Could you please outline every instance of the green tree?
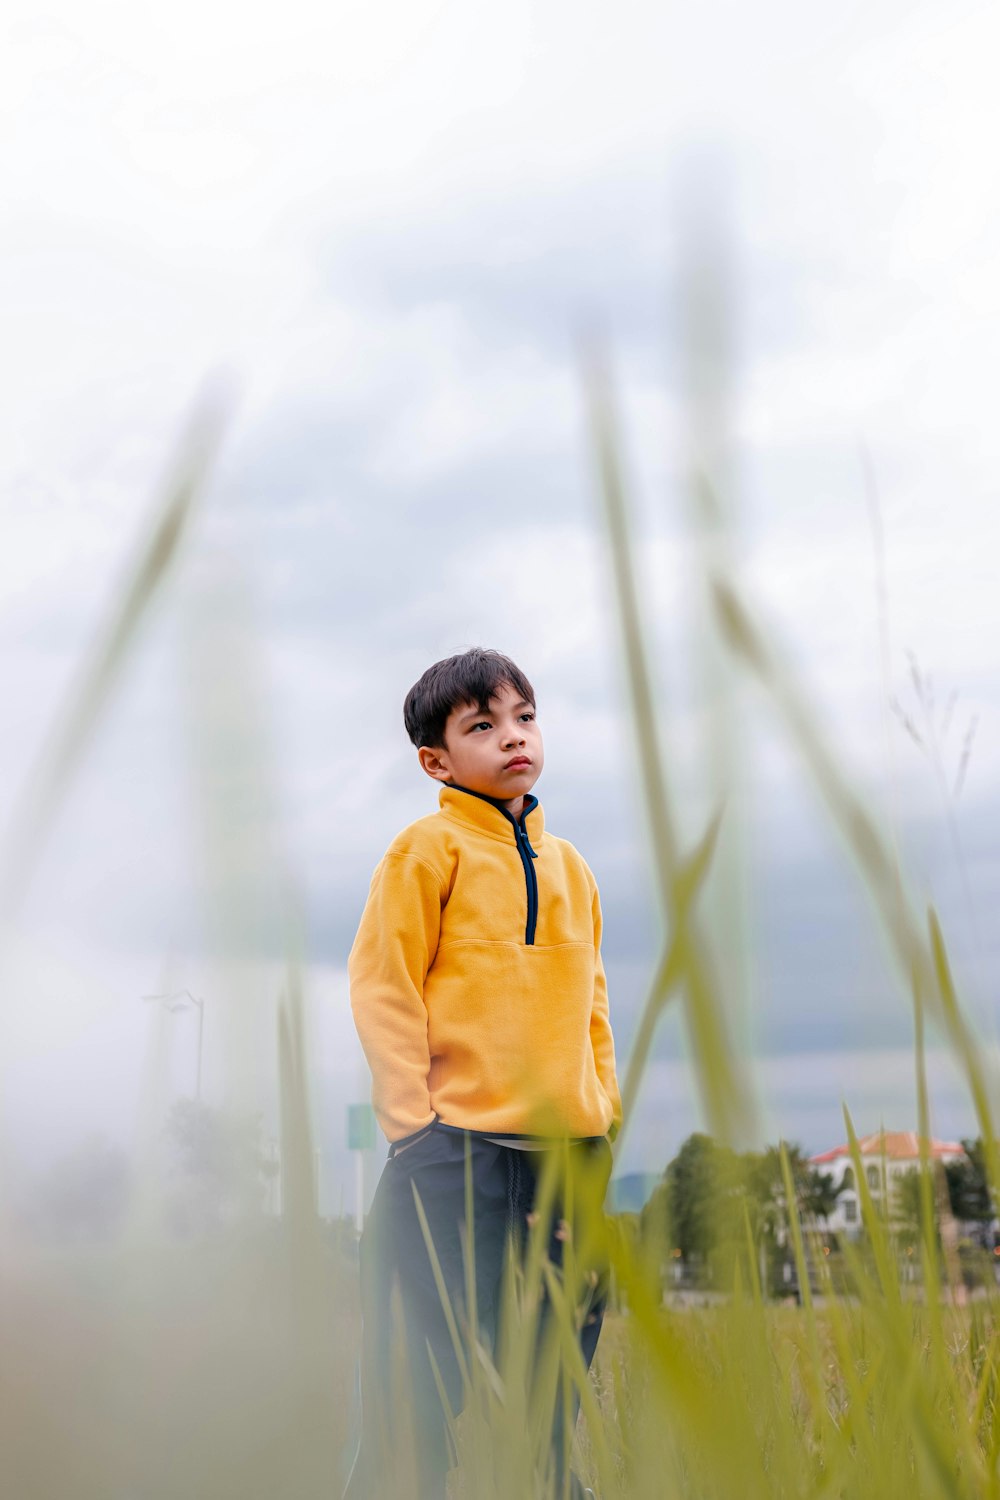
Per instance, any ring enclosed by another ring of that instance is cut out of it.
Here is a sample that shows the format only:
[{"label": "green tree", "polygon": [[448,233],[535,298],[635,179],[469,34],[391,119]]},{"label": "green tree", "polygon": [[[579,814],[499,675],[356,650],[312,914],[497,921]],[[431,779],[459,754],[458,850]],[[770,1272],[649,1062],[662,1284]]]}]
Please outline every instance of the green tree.
[{"label": "green tree", "polygon": [[[765,1287],[779,1286],[790,1233],[780,1146],[770,1146],[759,1152],[735,1153],[703,1133],[694,1133],[684,1141],[642,1214],[642,1232],[647,1241],[655,1235],[669,1255],[679,1250],[689,1268],[713,1268],[715,1280],[724,1281],[731,1275],[734,1257],[742,1257],[747,1249],[746,1230],[749,1223],[757,1269]],[[827,1219],[838,1197],[830,1174],[821,1173],[810,1164],[801,1147],[794,1143],[786,1145],[798,1212],[808,1224]]]},{"label": "green tree", "polygon": [[[907,1248],[914,1248],[921,1239],[923,1210],[922,1201],[921,1172],[915,1167],[902,1173],[895,1179],[891,1206],[893,1226],[901,1245]],[[935,1231],[937,1223],[936,1203],[933,1194]]]},{"label": "green tree", "polygon": [[[762,1285],[776,1291],[783,1285],[782,1268],[788,1258],[791,1239],[791,1226],[780,1146],[772,1145],[757,1153],[747,1153],[742,1157],[747,1213],[757,1252],[757,1262]],[[830,1174],[821,1173],[813,1167],[798,1143],[785,1143],[795,1199],[795,1210],[806,1226],[810,1227],[827,1218],[835,1206],[837,1194]]]},{"label": "green tree", "polygon": [[652,1196],[642,1216],[643,1232],[663,1235],[668,1249],[679,1249],[688,1265],[706,1266],[717,1249],[733,1240],[740,1223],[739,1157],[704,1133],[694,1133],[686,1139],[666,1170],[662,1181]]},{"label": "green tree", "polygon": [[962,1139],[965,1157],[945,1165],[945,1173],[951,1210],[957,1221],[986,1225],[994,1218],[995,1208],[987,1174],[983,1140],[979,1137],[975,1139]]},{"label": "green tree", "polygon": [[[744,1158],[747,1188],[757,1220],[763,1227],[771,1226],[776,1233],[779,1228],[788,1229],[788,1213],[780,1146],[769,1146],[761,1153],[747,1153]],[[785,1143],[798,1214],[809,1223],[827,1219],[835,1207],[837,1195],[832,1176],[813,1167],[797,1143]]]}]

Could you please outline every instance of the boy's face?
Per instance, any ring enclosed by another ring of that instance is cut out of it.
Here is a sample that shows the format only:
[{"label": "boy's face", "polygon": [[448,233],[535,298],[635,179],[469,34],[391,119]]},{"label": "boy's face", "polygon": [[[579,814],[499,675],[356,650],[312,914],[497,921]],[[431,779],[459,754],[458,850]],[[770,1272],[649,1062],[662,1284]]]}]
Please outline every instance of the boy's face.
[{"label": "boy's face", "polygon": [[490,701],[486,714],[472,704],[457,705],[451,712],[445,724],[445,747],[421,747],[418,752],[421,765],[430,776],[447,784],[455,784],[505,802],[515,815],[520,812],[524,795],[531,790],[542,770],[544,755],[541,735],[532,705],[523,699],[507,684],[503,684]]}]

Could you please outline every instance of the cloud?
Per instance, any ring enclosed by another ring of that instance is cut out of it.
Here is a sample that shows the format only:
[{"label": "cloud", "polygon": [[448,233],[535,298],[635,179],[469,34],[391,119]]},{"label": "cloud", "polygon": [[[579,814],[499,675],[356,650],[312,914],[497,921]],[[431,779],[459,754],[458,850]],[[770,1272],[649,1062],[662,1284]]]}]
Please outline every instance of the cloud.
[{"label": "cloud", "polygon": [[[869,1048],[802,1052],[793,1056],[761,1054],[746,1064],[762,1108],[757,1137],[736,1144],[745,1150],[782,1139],[799,1143],[810,1155],[834,1147],[847,1139],[842,1107],[846,1106],[859,1135],[880,1129],[915,1129],[916,1120],[913,1051],[902,1048]],[[689,1133],[705,1128],[693,1072],[686,1062],[657,1060],[647,1069],[636,1120],[618,1170],[662,1170]],[[956,1139],[979,1134],[968,1088],[947,1051],[930,1050],[927,1057],[933,1134],[939,1138]],[[995,1069],[997,1055],[990,1058]]]}]

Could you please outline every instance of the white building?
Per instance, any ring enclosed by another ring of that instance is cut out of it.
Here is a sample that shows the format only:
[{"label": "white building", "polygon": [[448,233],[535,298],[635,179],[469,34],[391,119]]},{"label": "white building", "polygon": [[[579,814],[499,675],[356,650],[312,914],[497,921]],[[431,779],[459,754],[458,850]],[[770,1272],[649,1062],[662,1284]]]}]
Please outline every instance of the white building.
[{"label": "white building", "polygon": [[[891,1200],[898,1179],[920,1166],[920,1141],[916,1132],[882,1132],[859,1139],[858,1144],[868,1186],[877,1206],[885,1195]],[[836,1206],[824,1226],[831,1232],[853,1237],[861,1228],[860,1198],[849,1146],[845,1144],[811,1157],[810,1164],[822,1172],[830,1174],[838,1194]],[[965,1154],[961,1143],[932,1140],[928,1146],[930,1161],[944,1164],[961,1159]]]}]

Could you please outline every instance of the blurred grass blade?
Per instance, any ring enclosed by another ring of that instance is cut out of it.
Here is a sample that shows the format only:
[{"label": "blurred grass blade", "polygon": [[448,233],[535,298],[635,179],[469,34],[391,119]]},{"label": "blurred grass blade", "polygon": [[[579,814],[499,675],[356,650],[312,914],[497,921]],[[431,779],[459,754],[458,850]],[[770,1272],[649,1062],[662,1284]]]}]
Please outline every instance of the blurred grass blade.
[{"label": "blurred grass blade", "polygon": [[713,589],[717,616],[725,638],[770,692],[844,835],[849,841],[863,869],[867,873],[902,960],[913,958],[915,929],[896,908],[895,865],[866,809],[849,787],[817,729],[813,714],[791,681],[787,668],[780,665],[731,580],[716,578]]},{"label": "blurred grass blade", "polygon": [[616,1488],[614,1465],[599,1407],[582,1357],[571,1303],[566,1291],[566,1282],[549,1262],[545,1265],[545,1275],[547,1294],[553,1310],[563,1364],[563,1378],[566,1389],[575,1388],[580,1398],[581,1410],[590,1435],[603,1494],[610,1494]]},{"label": "blurred grass blade", "polygon": [[[648,1061],[660,1015],[682,977],[682,948],[675,931],[656,970],[640,1014],[639,1022],[633,1040],[622,1090],[623,1123],[614,1144],[616,1158],[621,1153]],[[712,820],[702,839],[688,859],[682,862],[672,883],[677,908],[685,923],[694,905],[695,899],[709,869],[721,821],[720,812]]]},{"label": "blurred grass blade", "polygon": [[[659,743],[655,707],[631,552],[625,491],[609,380],[601,360],[592,353],[586,372],[591,427],[594,437],[608,534],[632,713],[636,731],[645,809],[651,833],[652,852],[661,912],[676,956],[686,1002],[685,1015],[707,1118],[714,1133],[728,1142],[746,1138],[753,1115],[748,1085],[736,1062],[728,1031],[719,987],[711,970],[707,949],[691,905],[682,899],[681,860]],[[669,991],[654,982],[649,1004],[661,1008]]]},{"label": "blurred grass blade", "polygon": [[943,935],[936,911],[931,907],[928,911],[928,926],[934,970],[948,1034],[954,1049],[964,1067],[981,1133],[989,1183],[995,1195],[1000,1185],[1000,1157],[988,1086],[981,1056],[959,1004]]},{"label": "blurred grass blade", "polygon": [[631,708],[635,724],[646,813],[649,821],[654,868],[662,904],[668,906],[673,872],[677,865],[678,846],[666,788],[653,693],[646,652],[630,544],[626,499],[619,455],[620,449],[611,402],[610,383],[602,363],[593,352],[586,372],[591,426],[597,449],[598,466],[607,528]]},{"label": "blurred grass blade", "polygon": [[859,797],[855,794],[816,726],[816,718],[805,697],[753,619],[733,581],[719,577],[713,586],[720,627],[733,650],[742,658],[774,700],[866,882],[908,988],[919,986],[925,1002],[933,1000],[965,1067],[986,1140],[993,1141],[988,1101],[981,1067],[966,1024],[955,999],[937,919],[932,915],[930,944],[925,940],[923,931],[903,893],[896,856]]},{"label": "blurred grass blade", "polygon": [[923,1284],[931,1322],[932,1347],[939,1348],[942,1338],[940,1316],[939,1280],[940,1265],[937,1246],[932,1173],[933,1165],[930,1155],[931,1137],[930,1111],[926,1064],[925,1023],[925,1001],[919,971],[915,969],[913,977],[914,1027],[914,1046],[917,1100],[919,1167],[919,1211]]},{"label": "blurred grass blade", "polygon": [[415,1181],[411,1184],[417,1215],[431,1267],[435,1286],[441,1305],[461,1376],[464,1390],[468,1392],[471,1382],[471,1375],[462,1338],[460,1334],[451,1299],[419,1191]]},{"label": "blurred grass blade", "polygon": [[851,1159],[854,1170],[861,1207],[862,1221],[869,1237],[881,1290],[889,1303],[897,1306],[901,1298],[898,1276],[891,1254],[885,1225],[873,1199],[850,1112],[845,1105],[843,1111]]},{"label": "blurred grass blade", "polygon": [[165,583],[218,450],[231,402],[228,390],[217,383],[202,395],[174,454],[151,527],[102,634],[89,653],[75,687],[41,757],[17,803],[17,811],[0,864],[0,914],[12,916],[27,889],[47,833],[55,819],[73,775],[114,692],[143,623]]}]

